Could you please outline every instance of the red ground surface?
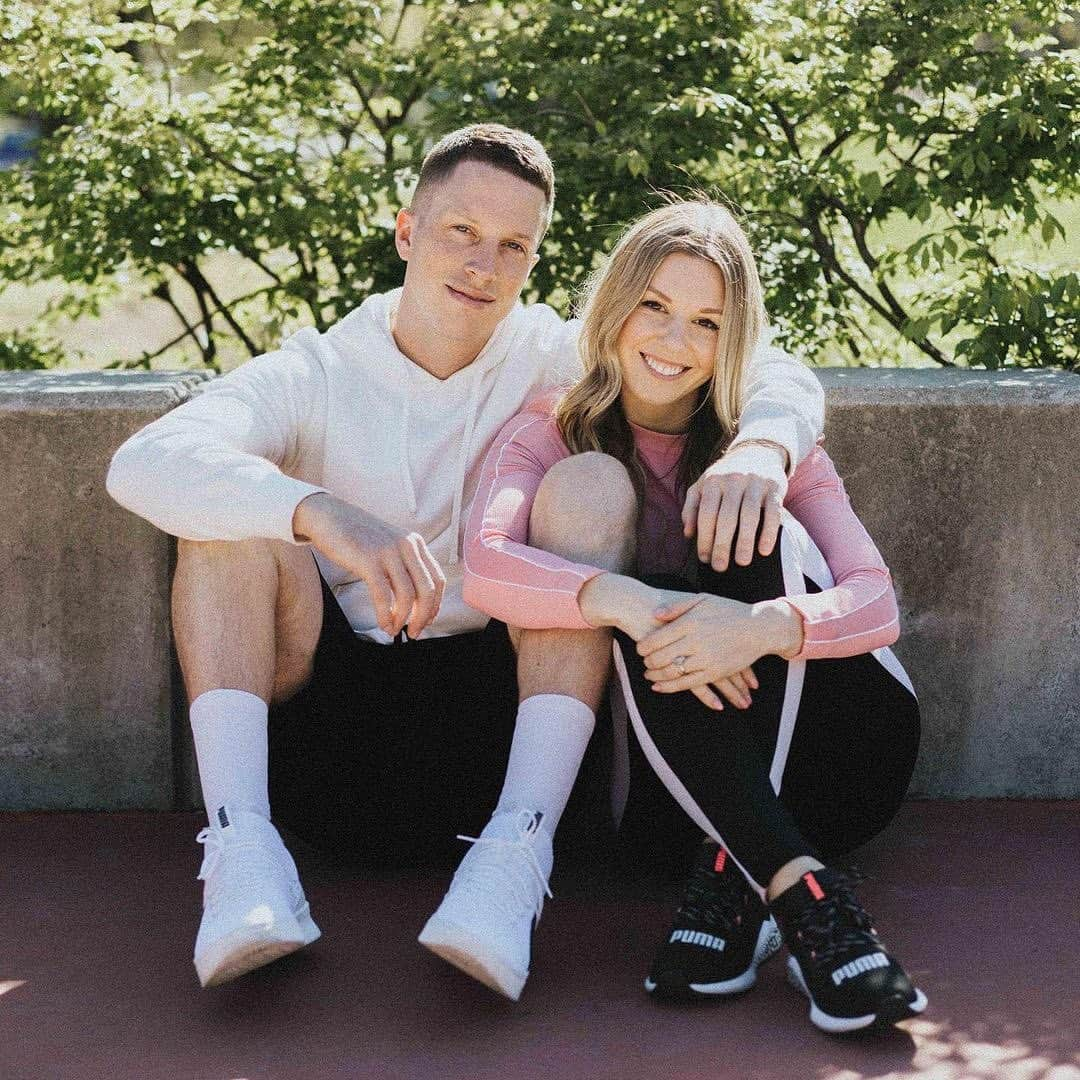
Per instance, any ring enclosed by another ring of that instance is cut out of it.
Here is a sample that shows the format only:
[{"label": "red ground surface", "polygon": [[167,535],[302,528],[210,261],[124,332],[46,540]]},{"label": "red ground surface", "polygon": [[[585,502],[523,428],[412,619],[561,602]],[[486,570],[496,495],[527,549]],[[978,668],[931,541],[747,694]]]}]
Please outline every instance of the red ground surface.
[{"label": "red ground surface", "polygon": [[872,877],[859,891],[887,941],[931,999],[927,1014],[884,1037],[837,1041],[810,1027],[804,1001],[785,983],[780,959],[764,966],[757,987],[741,998],[695,1007],[658,1007],[641,990],[641,978],[669,915],[668,903],[647,888],[599,886],[582,876],[558,878],[537,934],[532,976],[518,1005],[504,1001],[424,952],[414,938],[447,884],[445,873],[347,876],[305,872],[308,897],[325,936],[312,947],[214,992],[199,989],[190,958],[198,917],[196,814],[1,814],[3,891],[0,966],[0,1079],[7,1080],[322,1080],[332,1078],[544,1078],[812,1078],[816,1080],[1001,1077],[1011,1080],[1070,1080],[1080,1073],[1080,802],[911,803],[857,861]]}]

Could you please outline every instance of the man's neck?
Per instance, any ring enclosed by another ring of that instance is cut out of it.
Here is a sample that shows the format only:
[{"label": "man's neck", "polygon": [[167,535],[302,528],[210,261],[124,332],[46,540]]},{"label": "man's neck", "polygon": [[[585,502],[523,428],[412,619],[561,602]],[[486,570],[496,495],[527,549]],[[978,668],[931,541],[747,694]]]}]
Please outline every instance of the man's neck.
[{"label": "man's neck", "polygon": [[488,339],[478,341],[474,338],[462,339],[452,339],[430,324],[430,320],[416,317],[402,297],[397,308],[392,312],[390,324],[391,332],[398,349],[411,361],[436,378],[444,380],[471,364],[483,349]]}]

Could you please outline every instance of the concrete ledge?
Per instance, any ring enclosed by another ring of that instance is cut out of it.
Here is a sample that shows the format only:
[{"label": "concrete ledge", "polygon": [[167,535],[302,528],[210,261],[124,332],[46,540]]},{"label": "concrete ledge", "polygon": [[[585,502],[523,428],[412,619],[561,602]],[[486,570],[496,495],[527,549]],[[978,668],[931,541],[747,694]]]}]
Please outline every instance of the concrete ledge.
[{"label": "concrete ledge", "polygon": [[1078,448],[1080,444],[1080,377],[1057,371],[1009,372],[850,369],[819,371],[827,396],[826,446],[844,480],[855,509],[880,548],[896,584],[903,631],[895,650],[911,675],[920,699],[925,730],[912,792],[922,795],[1075,797],[1080,791],[1080,560]]},{"label": "concrete ledge", "polygon": [[130,434],[186,399],[196,385],[209,377],[201,373],[33,373],[0,373],[0,439],[5,459],[0,485],[0,808],[97,809],[174,807],[176,799],[168,593],[173,545],[169,537],[117,506],[105,493],[105,473],[113,452]]},{"label": "concrete ledge", "polygon": [[[924,736],[913,794],[943,797],[1079,797],[1080,788],[1080,534],[1076,521],[1080,495],[1076,447],[1080,445],[1080,379],[1068,373],[822,369],[828,407],[826,442],[857,510],[894,573],[904,631],[895,650],[913,678],[923,708]],[[114,505],[103,490],[106,468],[113,451],[131,432],[188,398],[206,376],[201,373],[36,373],[0,374],[0,431],[8,464],[0,483],[0,808],[184,808],[195,800],[182,698],[173,682],[169,643],[168,598],[172,545],[166,536]]]}]

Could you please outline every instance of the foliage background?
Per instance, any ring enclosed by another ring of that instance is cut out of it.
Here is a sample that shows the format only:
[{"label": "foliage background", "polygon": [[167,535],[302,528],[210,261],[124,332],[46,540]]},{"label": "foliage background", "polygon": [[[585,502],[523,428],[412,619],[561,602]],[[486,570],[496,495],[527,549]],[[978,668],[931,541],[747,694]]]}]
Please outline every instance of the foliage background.
[{"label": "foliage background", "polygon": [[[771,313],[787,346],[818,363],[1077,366],[1080,294],[1075,255],[1080,140],[1076,19],[1043,0],[1007,0],[991,7],[966,0],[779,0],[754,4],[723,0],[532,0],[520,4],[280,0],[0,1],[0,112],[36,117],[43,133],[34,161],[0,176],[0,367],[52,366],[64,359],[66,330],[126,308],[143,314],[96,355],[110,365],[227,367],[269,348],[297,324],[328,326],[373,291],[399,283],[402,270],[388,238],[394,210],[407,200],[423,152],[440,133],[476,119],[495,119],[532,130],[551,151],[560,181],[556,217],[529,289],[562,310],[619,227],[655,202],[657,190],[705,188],[739,207],[758,252]],[[48,300],[25,318],[27,296]]]}]

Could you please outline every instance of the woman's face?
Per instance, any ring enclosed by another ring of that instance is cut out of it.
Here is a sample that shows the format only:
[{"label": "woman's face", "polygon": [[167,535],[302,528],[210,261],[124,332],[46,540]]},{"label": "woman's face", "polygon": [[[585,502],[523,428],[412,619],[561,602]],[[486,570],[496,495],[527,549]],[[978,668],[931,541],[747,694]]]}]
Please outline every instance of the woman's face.
[{"label": "woman's face", "polygon": [[698,389],[713,377],[720,321],[725,299],[723,277],[714,262],[695,255],[677,252],[666,257],[655,271],[639,304],[625,321],[615,342],[622,373],[622,404],[628,420],[654,431],[675,432],[686,430],[699,398]]}]

